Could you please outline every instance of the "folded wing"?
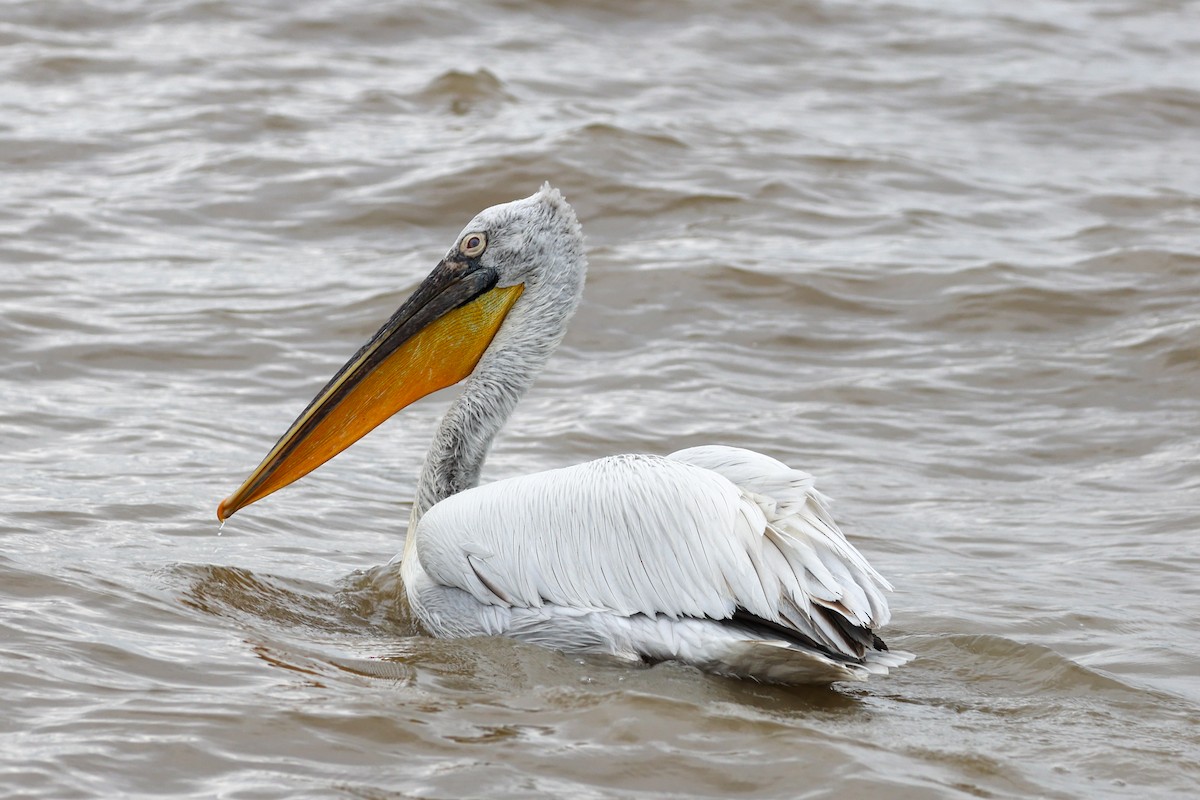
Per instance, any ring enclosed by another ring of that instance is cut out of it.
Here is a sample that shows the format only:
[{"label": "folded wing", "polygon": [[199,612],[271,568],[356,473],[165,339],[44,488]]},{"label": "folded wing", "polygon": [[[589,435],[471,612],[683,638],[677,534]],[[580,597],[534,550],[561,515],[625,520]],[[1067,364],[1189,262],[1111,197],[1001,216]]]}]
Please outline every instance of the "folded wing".
[{"label": "folded wing", "polygon": [[434,582],[464,590],[481,603],[516,608],[559,607],[632,616],[705,619],[724,622],[818,650],[839,659],[861,660],[868,651],[885,649],[873,632],[889,619],[883,591],[891,587],[846,540],[829,515],[824,498],[813,489],[811,478],[759,453],[727,447],[705,447],[681,451],[668,458],[638,455],[616,456],[561,469],[501,481],[455,495],[437,504],[422,518],[415,533],[420,562]]}]

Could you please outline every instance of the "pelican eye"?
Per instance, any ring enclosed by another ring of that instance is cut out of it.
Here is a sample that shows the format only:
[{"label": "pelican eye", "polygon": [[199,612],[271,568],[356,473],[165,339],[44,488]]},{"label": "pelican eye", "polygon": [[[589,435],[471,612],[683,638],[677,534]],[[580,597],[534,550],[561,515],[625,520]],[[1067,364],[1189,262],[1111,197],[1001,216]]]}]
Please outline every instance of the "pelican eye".
[{"label": "pelican eye", "polygon": [[487,238],[485,232],[468,233],[462,240],[459,247],[460,253],[465,256],[471,258],[476,257],[483,253],[487,246]]}]

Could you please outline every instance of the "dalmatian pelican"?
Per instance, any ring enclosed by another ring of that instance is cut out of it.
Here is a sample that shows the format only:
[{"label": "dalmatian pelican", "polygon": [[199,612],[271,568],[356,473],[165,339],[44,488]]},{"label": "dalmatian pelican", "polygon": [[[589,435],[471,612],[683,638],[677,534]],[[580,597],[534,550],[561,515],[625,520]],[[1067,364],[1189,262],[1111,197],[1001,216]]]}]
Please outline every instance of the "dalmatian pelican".
[{"label": "dalmatian pelican", "polygon": [[217,507],[220,520],[316,469],[405,406],[437,390],[466,379],[461,392],[439,424],[417,484],[400,570],[410,607],[428,632],[439,637],[500,635],[570,652],[602,653],[643,662],[679,661],[711,673],[775,683],[816,684],[865,679],[908,661],[910,654],[889,650],[875,632],[890,619],[884,592],[893,588],[843,536],[809,475],[758,452],[727,446],[692,447],[667,456],[628,454],[479,485],[480,472],[494,437],[560,342],[582,295],[587,264],[581,227],[568,201],[547,183],[532,196],[483,210],[465,227],[448,253],[403,305],[321,390],[242,485]]}]

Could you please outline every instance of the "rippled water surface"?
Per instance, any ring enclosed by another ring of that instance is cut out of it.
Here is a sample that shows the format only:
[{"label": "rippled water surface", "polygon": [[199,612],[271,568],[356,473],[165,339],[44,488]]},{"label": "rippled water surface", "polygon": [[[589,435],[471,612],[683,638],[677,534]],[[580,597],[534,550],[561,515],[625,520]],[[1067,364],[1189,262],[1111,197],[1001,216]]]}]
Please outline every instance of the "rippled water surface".
[{"label": "rippled water surface", "polygon": [[[1200,793],[1200,9],[1187,2],[701,2],[683,5],[546,2],[148,2],[27,0],[0,4],[0,553],[0,794],[16,797],[664,798],[669,797],[1190,797]],[[339,364],[391,313],[479,208],[529,194],[548,178],[575,204],[590,240],[589,290],[565,344],[498,440],[486,476],[495,479],[623,451],[665,452],[706,441],[748,445],[815,473],[852,539],[897,586],[889,642],[918,654],[908,667],[862,686],[790,690],[717,679],[672,664],[640,669],[499,641],[434,641],[418,634],[386,563],[401,546],[414,479],[446,393],[421,402],[307,480],[241,513],[218,535],[213,512]]]}]

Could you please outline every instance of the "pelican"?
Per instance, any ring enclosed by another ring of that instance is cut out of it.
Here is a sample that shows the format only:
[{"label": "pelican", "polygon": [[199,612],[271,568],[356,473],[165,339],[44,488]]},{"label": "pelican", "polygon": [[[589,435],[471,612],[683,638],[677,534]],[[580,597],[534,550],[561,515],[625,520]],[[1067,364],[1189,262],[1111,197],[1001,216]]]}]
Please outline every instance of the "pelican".
[{"label": "pelican", "polygon": [[560,342],[581,298],[587,265],[581,226],[563,195],[547,183],[532,196],[483,210],[464,228],[452,248],[404,304],[322,389],[240,487],[217,507],[220,521],[325,463],[406,405],[466,378],[462,391],[440,422],[420,474],[400,566],[408,602],[425,629],[435,637],[505,636],[569,652],[603,653],[639,662],[681,661],[714,674],[785,684],[824,684],[882,674],[912,657],[887,648],[876,632],[891,615],[883,592],[893,588],[843,536],[809,475],[763,454],[729,446],[692,447],[667,456],[628,454],[479,485],[480,472],[494,437]]}]

